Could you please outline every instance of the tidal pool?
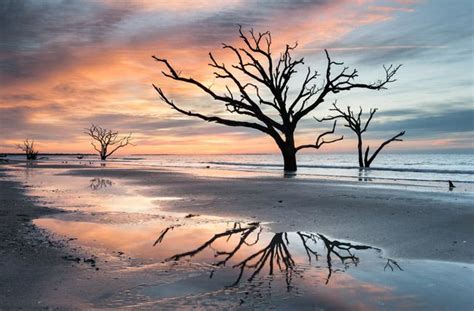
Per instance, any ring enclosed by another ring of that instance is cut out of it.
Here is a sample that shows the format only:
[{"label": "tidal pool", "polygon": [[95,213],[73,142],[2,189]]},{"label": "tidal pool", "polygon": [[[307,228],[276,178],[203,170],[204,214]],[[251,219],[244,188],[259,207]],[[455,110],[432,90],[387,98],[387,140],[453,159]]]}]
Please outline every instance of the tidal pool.
[{"label": "tidal pool", "polygon": [[[223,219],[219,220],[197,216],[178,219],[169,217],[141,223],[101,223],[90,221],[76,221],[48,218],[35,220],[36,225],[60,236],[75,238],[72,244],[84,247],[99,254],[98,266],[121,276],[121,282],[130,285],[119,292],[108,293],[107,298],[96,302],[98,307],[131,307],[228,308],[323,309],[430,309],[463,310],[469,309],[471,305],[469,294],[474,284],[473,279],[466,276],[473,274],[472,266],[460,264],[426,261],[400,260],[384,257],[383,252],[375,247],[354,242],[337,240],[319,233],[297,231],[293,232],[270,232],[264,224],[256,222],[237,222]],[[113,257],[126,259],[120,265],[112,265]]]}]

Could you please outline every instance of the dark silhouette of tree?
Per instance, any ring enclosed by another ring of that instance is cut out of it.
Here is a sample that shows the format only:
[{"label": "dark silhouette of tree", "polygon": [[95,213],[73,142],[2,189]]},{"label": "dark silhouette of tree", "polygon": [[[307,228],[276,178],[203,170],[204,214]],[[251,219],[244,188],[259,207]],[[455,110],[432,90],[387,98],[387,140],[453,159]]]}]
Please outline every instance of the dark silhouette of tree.
[{"label": "dark silhouette of tree", "polygon": [[394,271],[395,269],[396,268],[401,271],[404,271],[395,260],[388,258],[385,266],[384,267],[384,271],[388,269],[387,268],[391,269],[391,271]]},{"label": "dark silhouette of tree", "polygon": [[168,232],[174,230],[175,227],[179,227],[181,225],[174,225],[166,228],[161,231],[158,237],[155,241],[153,245],[154,246],[158,245],[157,244],[161,243]]},{"label": "dark silhouette of tree", "polygon": [[382,79],[372,83],[361,83],[356,81],[359,72],[355,69],[351,70],[347,67],[341,67],[344,63],[332,61],[326,49],[327,66],[322,83],[318,81],[321,73],[308,67],[301,83],[298,87],[294,87],[295,75],[304,63],[304,58],[294,58],[292,55],[298,44],[286,46],[281,54],[277,58],[272,50],[272,38],[270,32],[256,33],[251,29],[247,35],[240,27],[239,32],[244,47],[239,47],[223,44],[223,49],[228,50],[236,56],[236,63],[228,65],[218,62],[211,52],[209,66],[213,68],[215,78],[231,82],[225,86],[227,92],[219,93],[203,83],[191,77],[185,77],[166,60],[153,56],[155,60],[165,65],[166,70],[161,72],[167,78],[195,86],[216,101],[222,103],[230,114],[237,114],[240,118],[229,118],[216,115],[208,115],[181,108],[171,99],[167,97],[161,88],[153,85],[162,100],[180,113],[207,121],[235,127],[244,127],[256,129],[272,137],[282,153],[285,171],[297,171],[296,152],[305,148],[319,149],[323,145],[342,139],[324,140],[324,136],[333,133],[335,129],[321,135],[316,139],[316,143],[298,146],[295,141],[295,131],[300,120],[317,108],[320,104],[324,102],[327,95],[357,89],[382,90],[389,83],[397,81],[393,78],[400,66],[394,66],[384,67],[385,75]]},{"label": "dark silhouette of tree", "polygon": [[17,147],[19,149],[25,152],[25,153],[27,160],[36,160],[38,155],[38,151],[35,148],[34,144],[34,140],[32,140],[26,139],[22,144],[18,144]]},{"label": "dark silhouette of tree", "polygon": [[[120,137],[118,132],[114,131],[92,124],[89,128],[85,129],[85,134],[89,135],[92,139],[91,144],[95,150],[99,153],[101,160],[105,160],[115,152],[115,151],[128,145],[133,145],[131,142],[132,136],[132,132],[127,136]],[[95,142],[96,143],[101,146],[96,146]]]},{"label": "dark silhouette of tree", "polygon": [[[242,227],[240,223],[234,223],[234,227],[221,233],[216,233],[213,237],[197,248],[193,250],[179,254],[173,256],[167,259],[167,261],[173,260],[174,261],[180,260],[182,258],[187,256],[192,257],[210,246],[219,239],[224,238],[230,239],[234,234],[240,234],[241,237],[238,244],[236,246],[231,252],[224,252],[216,251],[216,257],[223,256],[226,258],[220,261],[215,264],[217,266],[224,265],[244,244],[249,245],[246,240],[250,234],[260,227],[260,223],[254,222],[256,223],[250,223],[246,226]],[[162,232],[157,240],[154,245],[161,242],[166,234],[169,230],[167,229],[172,229],[176,226],[172,226],[167,228]],[[259,232],[257,235],[256,241],[254,244],[258,242],[259,236]]]},{"label": "dark silhouette of tree", "polygon": [[357,116],[352,109],[348,106],[346,111],[339,108],[335,102],[330,110],[335,112],[335,114],[321,119],[315,119],[320,122],[331,120],[335,120],[341,118],[347,122],[344,126],[349,128],[356,134],[358,142],[358,159],[360,168],[369,168],[376,157],[385,146],[394,141],[403,141],[399,138],[404,135],[405,131],[399,133],[382,143],[370,157],[369,154],[370,146],[366,146],[365,153],[363,156],[363,135],[366,131],[373,117],[378,109],[374,108],[370,108],[369,116],[365,123],[361,120],[362,110],[361,107]]},{"label": "dark silhouette of tree", "polygon": [[248,281],[252,281],[261,271],[267,264],[269,269],[268,275],[273,275],[275,267],[278,267],[279,271],[285,272],[288,287],[291,285],[289,281],[291,278],[296,264],[287,246],[289,244],[287,234],[286,232],[275,233],[275,234],[267,246],[254,253],[232,267],[238,267],[240,271],[237,280],[231,286],[237,285],[240,281],[246,268],[254,269],[253,273],[249,276]]},{"label": "dark silhouette of tree", "polygon": [[[260,274],[266,266],[270,276],[277,270],[285,274],[288,291],[291,287],[291,281],[294,274],[298,274],[295,261],[289,247],[288,232],[275,233],[267,244],[231,267],[240,269],[237,279],[230,287],[238,284],[247,270],[253,270],[250,274],[248,281],[254,280],[256,276]],[[241,223],[235,222],[232,228],[215,234],[211,238],[192,250],[177,254],[165,259],[165,261],[178,261],[187,257],[192,257],[207,249],[212,249],[214,252],[214,257],[220,259],[216,262],[212,264],[215,266],[224,266],[241,250],[243,246],[254,246],[258,244],[260,240],[260,235],[262,228],[258,222],[246,224],[242,227]],[[314,258],[317,262],[322,255],[326,260],[328,272],[326,282],[327,285],[333,273],[340,269],[334,268],[333,260],[336,258],[342,263],[346,270],[351,264],[357,266],[359,259],[352,251],[373,249],[380,252],[380,249],[365,245],[359,245],[330,239],[323,235],[318,233],[304,232],[299,231],[295,233],[300,237],[310,264]],[[233,235],[239,235],[239,239],[230,251],[222,251],[214,248],[213,243],[220,239],[224,239],[228,242]],[[162,230],[153,245],[154,246],[162,242],[166,235],[175,228],[181,225],[173,225]],[[321,241],[326,251],[326,256],[319,254],[315,248]],[[388,259],[387,263],[384,270],[388,267],[393,269],[393,265],[402,270],[394,260]],[[214,272],[212,271],[211,278]]]},{"label": "dark silhouette of tree", "polygon": [[355,245],[350,243],[337,241],[338,240],[330,240],[323,235],[318,233],[318,236],[323,242],[327,251],[326,255],[328,274],[326,284],[328,284],[334,270],[332,260],[332,255],[335,255],[341,262],[346,269],[350,263],[356,266],[359,262],[359,258],[353,254],[352,254],[351,250],[363,250],[372,249],[381,250],[365,245]]}]

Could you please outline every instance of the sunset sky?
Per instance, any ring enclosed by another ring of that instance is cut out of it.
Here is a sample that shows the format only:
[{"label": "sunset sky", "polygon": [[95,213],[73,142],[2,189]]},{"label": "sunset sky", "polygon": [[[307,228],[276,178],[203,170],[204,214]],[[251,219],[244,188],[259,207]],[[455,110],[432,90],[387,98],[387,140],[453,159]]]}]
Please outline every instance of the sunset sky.
[{"label": "sunset sky", "polygon": [[[473,0],[396,0],[390,1],[352,0],[242,0],[212,1],[177,0],[169,1],[138,0],[132,1],[113,0],[65,1],[53,0],[0,1],[0,152],[16,152],[15,145],[27,137],[35,139],[41,152],[93,152],[83,129],[94,123],[126,133],[133,132],[136,145],[121,153],[247,153],[276,152],[277,148],[271,139],[255,130],[222,126],[181,115],[161,102],[151,85],[156,83],[183,108],[210,114],[226,115],[225,108],[198,90],[166,79],[160,74],[164,67],[152,59],[152,55],[166,58],[185,75],[201,79],[208,85],[215,83],[207,52],[215,52],[219,60],[228,63],[236,60],[221,49],[221,42],[238,45],[238,23],[247,29],[272,32],[275,56],[285,43],[300,43],[295,54],[305,58],[305,64],[321,71],[325,70],[324,48],[328,49],[333,58],[359,70],[361,81],[370,82],[383,76],[383,64],[403,64],[394,83],[384,91],[356,91],[333,95],[311,115],[322,117],[327,115],[332,99],[338,99],[338,105],[380,109],[368,133],[368,140],[375,143],[402,130],[407,131],[404,142],[391,144],[390,151],[449,152],[472,152],[474,132]],[[320,125],[309,116],[301,123],[297,136],[298,143],[309,143],[330,124]],[[317,152],[350,152],[355,146],[352,134],[341,127],[336,130],[348,139]]]}]

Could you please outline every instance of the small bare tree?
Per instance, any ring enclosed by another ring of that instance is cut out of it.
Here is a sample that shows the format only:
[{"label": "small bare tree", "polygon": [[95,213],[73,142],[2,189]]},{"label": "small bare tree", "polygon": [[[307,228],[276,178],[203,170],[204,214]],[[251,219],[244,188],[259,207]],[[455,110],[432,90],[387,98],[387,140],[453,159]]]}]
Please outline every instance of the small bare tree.
[{"label": "small bare tree", "polygon": [[[132,136],[132,132],[127,136],[120,137],[118,131],[113,131],[93,124],[88,128],[86,128],[84,133],[88,135],[92,138],[91,144],[95,150],[99,153],[101,160],[105,160],[115,152],[115,151],[128,145],[133,145],[131,142]],[[99,145],[101,146],[97,146],[96,143]]]},{"label": "small bare tree", "polygon": [[352,109],[348,106],[346,111],[340,109],[335,102],[330,110],[335,112],[335,114],[321,119],[315,119],[320,122],[342,118],[347,122],[344,126],[349,128],[356,134],[358,141],[358,159],[360,168],[369,168],[373,161],[379,153],[385,146],[394,141],[403,141],[399,138],[404,135],[405,131],[399,133],[382,143],[370,157],[369,154],[370,146],[367,146],[365,150],[365,154],[363,154],[363,135],[366,131],[373,117],[378,109],[374,108],[370,109],[369,116],[365,123],[360,119],[363,111],[361,107],[357,115],[356,115]]},{"label": "small bare tree", "polygon": [[163,64],[167,70],[161,72],[164,76],[173,80],[195,86],[216,101],[222,103],[229,114],[236,114],[245,118],[227,118],[215,115],[208,115],[181,108],[170,99],[160,87],[153,86],[160,96],[161,100],[177,111],[185,115],[229,126],[251,128],[262,132],[272,137],[281,151],[284,161],[284,170],[290,172],[297,171],[296,152],[304,148],[317,148],[332,141],[326,141],[320,136],[318,144],[297,146],[294,135],[299,121],[317,108],[320,104],[324,102],[327,95],[357,89],[383,90],[387,84],[395,81],[394,76],[400,66],[392,66],[384,67],[384,77],[374,83],[361,83],[357,81],[358,73],[356,69],[351,70],[346,66],[335,72],[343,63],[333,61],[326,50],[327,65],[322,83],[317,81],[321,73],[308,67],[299,86],[295,86],[296,74],[304,62],[304,58],[294,58],[292,54],[298,45],[287,45],[277,58],[272,50],[272,38],[270,32],[256,33],[251,29],[247,35],[240,27],[239,32],[244,47],[239,47],[223,44],[223,49],[230,51],[235,57],[236,63],[228,65],[220,62],[209,52],[210,62],[209,66],[213,68],[215,78],[231,82],[226,87],[226,92],[221,94],[215,91],[209,86],[191,77],[184,77],[168,60],[153,56],[156,61]]},{"label": "small bare tree", "polygon": [[18,144],[17,147],[19,149],[25,152],[27,160],[36,160],[38,155],[38,151],[35,148],[34,144],[34,140],[32,140],[26,139],[22,144]]}]

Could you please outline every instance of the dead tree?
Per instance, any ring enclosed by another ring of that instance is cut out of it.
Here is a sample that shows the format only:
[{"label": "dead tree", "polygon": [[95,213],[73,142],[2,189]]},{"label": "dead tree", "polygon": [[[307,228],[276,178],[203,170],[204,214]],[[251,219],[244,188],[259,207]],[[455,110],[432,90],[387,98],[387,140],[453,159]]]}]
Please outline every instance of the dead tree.
[{"label": "dead tree", "polygon": [[344,126],[349,128],[356,134],[358,142],[358,159],[360,168],[369,168],[376,157],[385,146],[394,141],[403,141],[399,138],[404,135],[405,131],[399,133],[382,143],[370,157],[369,154],[370,146],[367,146],[364,154],[363,149],[363,135],[366,131],[373,117],[378,109],[376,108],[370,108],[369,115],[364,125],[361,119],[362,111],[362,107],[356,115],[352,109],[348,106],[346,111],[339,108],[335,102],[330,110],[335,112],[335,114],[321,119],[315,119],[320,122],[331,120],[335,120],[340,118],[345,120],[347,122]]},{"label": "dead tree", "polygon": [[317,138],[316,143],[298,146],[295,141],[295,131],[300,120],[313,111],[324,102],[327,95],[357,89],[383,90],[388,83],[396,81],[394,77],[400,66],[384,66],[384,78],[372,83],[361,83],[357,81],[359,71],[343,66],[342,62],[334,62],[326,49],[327,66],[321,82],[319,82],[320,73],[308,67],[300,85],[295,87],[296,73],[304,64],[304,58],[293,58],[293,53],[298,44],[287,45],[277,58],[272,50],[272,38],[270,32],[256,33],[252,30],[245,34],[240,27],[239,32],[244,47],[239,47],[223,44],[223,49],[230,51],[236,58],[236,63],[227,65],[219,62],[211,52],[209,66],[213,68],[215,78],[231,82],[225,86],[226,92],[220,93],[194,78],[183,76],[168,60],[153,56],[156,61],[163,64],[167,70],[161,72],[167,78],[195,86],[216,101],[224,105],[228,113],[240,116],[238,118],[229,118],[216,115],[208,115],[182,108],[175,104],[160,87],[153,84],[162,101],[182,114],[207,121],[234,127],[246,127],[260,131],[272,137],[282,153],[285,171],[297,171],[296,152],[305,148],[319,149],[322,145],[342,139],[324,140],[325,135],[332,134],[334,130],[322,134]]},{"label": "dead tree", "polygon": [[[99,153],[101,160],[105,160],[115,152],[115,151],[128,145],[133,145],[131,142],[132,136],[132,132],[127,136],[120,137],[118,131],[113,131],[93,124],[88,128],[86,128],[84,133],[92,138],[91,144],[95,150]],[[96,146],[96,142],[99,146]]]},{"label": "dead tree", "polygon": [[34,140],[31,140],[27,139],[22,143],[24,144],[19,144],[18,143],[17,148],[25,152],[27,160],[36,160],[38,155],[38,151],[35,148],[34,144]]}]

